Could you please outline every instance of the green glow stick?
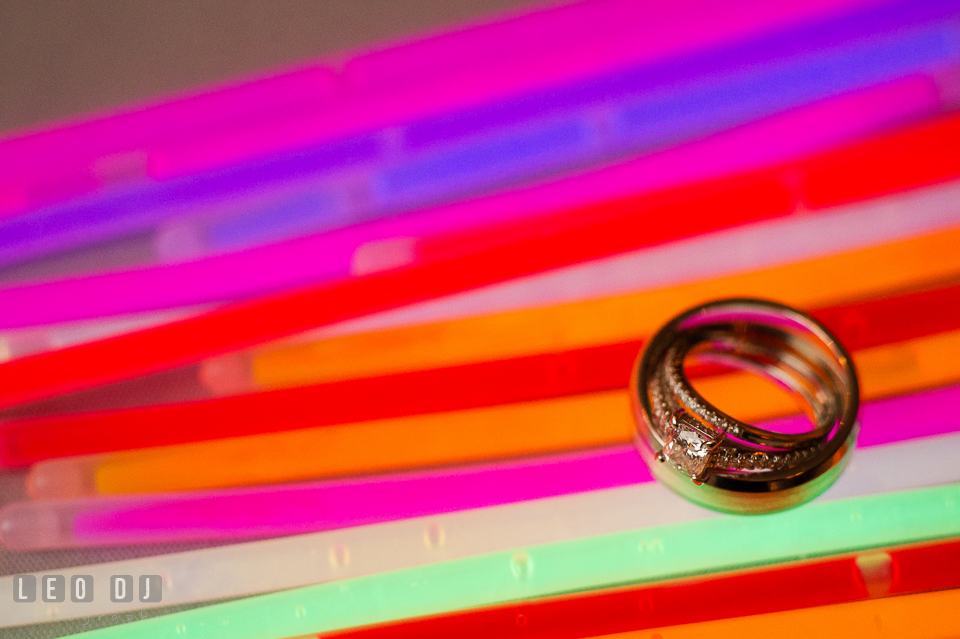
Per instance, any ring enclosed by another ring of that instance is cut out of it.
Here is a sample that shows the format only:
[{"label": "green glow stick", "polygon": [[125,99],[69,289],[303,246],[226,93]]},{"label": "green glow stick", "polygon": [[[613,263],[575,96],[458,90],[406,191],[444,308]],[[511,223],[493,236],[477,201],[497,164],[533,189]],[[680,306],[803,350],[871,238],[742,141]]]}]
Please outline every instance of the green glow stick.
[{"label": "green glow stick", "polygon": [[715,572],[960,535],[960,483],[883,495],[808,504],[790,511],[762,516],[736,517],[726,516],[490,554],[272,593],[86,633],[89,639],[135,638],[274,639],[330,631],[536,597]]}]

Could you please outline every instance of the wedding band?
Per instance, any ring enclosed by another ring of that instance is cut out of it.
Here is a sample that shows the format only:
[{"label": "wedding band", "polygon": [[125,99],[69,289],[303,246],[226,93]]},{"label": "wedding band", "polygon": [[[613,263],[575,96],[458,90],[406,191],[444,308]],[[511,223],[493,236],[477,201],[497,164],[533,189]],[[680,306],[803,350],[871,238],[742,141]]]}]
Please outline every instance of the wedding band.
[{"label": "wedding band", "polygon": [[[708,303],[689,310],[669,322],[652,337],[634,367],[630,390],[636,418],[638,449],[657,479],[689,500],[714,510],[742,514],[771,512],[797,506],[821,494],[842,473],[858,433],[859,388],[855,368],[846,350],[826,328],[803,312],[773,302],[749,299],[732,299]],[[743,422],[711,405],[690,383],[683,365],[690,356],[703,363],[714,363],[759,374],[788,392],[806,412],[811,421],[811,429],[800,433],[784,433]]]}]

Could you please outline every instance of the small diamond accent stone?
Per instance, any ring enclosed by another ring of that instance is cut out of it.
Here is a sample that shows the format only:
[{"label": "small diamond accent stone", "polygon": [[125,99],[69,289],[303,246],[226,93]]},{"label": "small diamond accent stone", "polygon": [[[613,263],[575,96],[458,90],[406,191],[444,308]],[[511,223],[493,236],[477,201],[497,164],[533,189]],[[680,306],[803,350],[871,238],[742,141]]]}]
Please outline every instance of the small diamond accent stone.
[{"label": "small diamond accent stone", "polygon": [[712,460],[712,452],[724,437],[724,433],[710,428],[699,422],[681,409],[675,412],[671,417],[670,424],[665,430],[666,440],[662,453],[672,464],[695,480],[703,477]]}]

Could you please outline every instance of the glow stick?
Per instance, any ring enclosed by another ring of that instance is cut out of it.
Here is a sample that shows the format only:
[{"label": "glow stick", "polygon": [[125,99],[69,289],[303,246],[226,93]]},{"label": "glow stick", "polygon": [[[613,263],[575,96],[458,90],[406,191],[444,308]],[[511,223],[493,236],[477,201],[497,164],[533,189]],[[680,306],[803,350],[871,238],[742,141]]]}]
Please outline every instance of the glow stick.
[{"label": "glow stick", "polygon": [[[783,185],[767,176],[752,176],[688,191],[661,195],[624,210],[624,205],[595,208],[587,218],[579,211],[552,221],[553,233],[544,235],[545,227],[504,229],[483,239],[483,248],[470,253],[470,242],[437,243],[423,247],[425,263],[403,267],[220,309],[199,317],[98,342],[0,364],[0,408],[164,370],[336,322],[638,247],[636,243],[650,244],[674,239],[681,228],[686,235],[785,213],[791,203]],[[819,158],[804,165],[811,172],[800,187],[810,205],[820,208],[946,180],[960,171],[960,158],[949,152],[951,136],[960,138],[960,120],[947,119],[903,134],[889,136]],[[637,238],[636,206],[646,205],[642,239]],[[652,220],[663,221],[663,227],[652,227]],[[70,298],[63,296],[59,303],[69,306]]]},{"label": "glow stick", "polygon": [[[340,476],[540,454],[630,442],[634,435],[634,421],[626,389],[537,401],[312,428],[97,455],[49,460],[33,465],[28,477],[29,494],[36,498],[63,498],[101,494],[121,494],[178,491],[242,486]],[[960,382],[960,331],[853,352],[864,400]],[[748,422],[797,412],[794,400],[760,378],[739,373],[705,378],[697,386],[712,403]]]},{"label": "glow stick", "polygon": [[174,633],[200,633],[213,639],[270,639],[324,632],[542,596],[730,570],[960,535],[960,486],[954,484],[899,493],[824,502],[762,517],[723,517],[507,551],[253,597],[94,631],[91,638],[168,636]]},{"label": "glow stick", "polygon": [[213,361],[235,376],[248,375],[260,388],[274,388],[368,377],[570,350],[605,344],[639,340],[651,334],[674,315],[697,304],[722,297],[749,297],[772,298],[796,307],[811,308],[846,299],[880,296],[891,290],[927,287],[960,271],[960,263],[947,249],[960,235],[956,228],[943,232],[772,267],[686,283],[676,286],[609,297],[579,299],[559,305],[535,306],[501,314],[457,319],[355,334],[340,335],[316,341],[288,342],[257,348],[246,354]]},{"label": "glow stick", "polygon": [[[537,187],[516,189],[494,197],[373,222],[273,247],[256,248],[238,255],[212,256],[197,262],[217,230],[202,220],[188,220],[158,231],[155,252],[177,264],[92,275],[73,280],[0,289],[0,301],[6,299],[13,311],[0,318],[0,326],[39,324],[213,301],[226,301],[321,280],[339,279],[410,259],[410,240],[518,218],[543,216],[544,211],[562,210],[635,195],[703,179],[710,179],[823,150],[935,107],[940,98],[938,90],[922,77],[909,79],[808,107],[763,122],[628,163]],[[152,214],[138,204],[136,216],[130,217],[130,206],[118,201],[120,219],[127,225]],[[97,220],[103,220],[105,203],[99,202],[93,207]],[[44,223],[41,236],[44,243],[56,239]],[[356,212],[360,218],[374,216],[375,210]],[[76,235],[78,223],[70,223],[67,231]],[[59,304],[65,296],[75,301],[72,305]],[[335,196],[328,192],[319,198],[326,202]],[[15,222],[30,226],[29,219]],[[222,273],[235,274],[226,280]]]},{"label": "glow stick", "polygon": [[[719,633],[723,636],[759,635],[773,633],[786,639],[808,637],[811,629],[817,629],[817,636],[826,639],[845,639],[872,627],[883,627],[883,632],[895,636],[916,639],[946,639],[955,633],[955,621],[941,612],[960,605],[960,589],[917,594],[771,613],[656,629],[663,639],[694,639]],[[606,639],[638,639],[649,636],[649,631],[607,635]]]},{"label": "glow stick", "polygon": [[[92,575],[96,583],[106,583],[113,574],[161,574],[164,578],[163,602],[168,605],[240,596],[374,574],[523,547],[717,517],[716,513],[699,508],[654,482],[636,485],[333,531],[59,570],[69,578],[76,573]],[[858,449],[843,476],[820,500],[904,490],[960,480],[960,472],[955,462],[960,439],[956,434]],[[128,604],[112,603],[106,598],[96,598],[93,603],[58,603],[58,615],[67,618],[143,609],[149,605],[135,601]],[[11,615],[2,621],[12,625],[49,620],[44,604],[11,606]],[[0,576],[0,597],[12,598],[13,578]],[[889,473],[890,463],[897,463],[898,473]]]},{"label": "glow stick", "polygon": [[[326,634],[337,639],[426,639],[448,637],[479,637],[522,635],[530,639],[574,639],[608,633],[679,626],[681,631],[690,628],[689,624],[858,601],[874,597],[886,597],[960,587],[960,572],[946,567],[960,565],[960,541],[954,540],[869,551],[856,554],[700,577],[695,576],[669,581],[507,603],[495,606]],[[717,636],[708,624],[697,636]],[[835,626],[828,619],[822,627]],[[779,635],[779,628],[769,633]],[[727,596],[736,591],[737,597]]]},{"label": "glow stick", "polygon": [[173,309],[100,319],[15,329],[0,332],[0,361],[5,361],[74,345],[93,341],[165,323],[207,311],[210,307],[200,306]]},{"label": "glow stick", "polygon": [[[297,534],[442,513],[651,481],[650,474],[630,444],[620,447],[462,468],[297,485],[132,498],[107,498],[11,503],[0,509],[0,539],[9,549],[22,550],[118,544],[156,543],[175,540],[244,538]],[[862,410],[861,445],[873,446],[960,430],[960,421],[945,415],[941,407],[960,404],[960,387],[956,387],[866,403]],[[806,423],[801,416],[773,426],[777,431],[796,432]],[[878,488],[888,485],[885,475],[876,478]]]},{"label": "glow stick", "polygon": [[[529,111],[531,107],[523,102],[535,89],[548,88],[545,102],[549,105],[552,98],[562,103],[575,101],[592,88],[591,81],[598,75],[596,66],[585,75],[583,62],[593,57],[590,52],[573,53],[575,45],[563,52],[565,58],[559,70],[556,60],[539,62],[537,76],[529,76],[530,69],[519,59],[505,69],[498,66],[482,67],[470,74],[457,74],[429,87],[417,87],[415,82],[390,102],[392,122],[403,122],[419,111],[419,102],[442,99],[451,113],[445,127],[424,121],[420,130],[404,140],[404,147],[441,142],[450,134],[479,133],[506,112],[516,120],[516,107],[489,112],[471,113],[468,108],[513,98]],[[644,62],[651,63],[654,82],[632,88],[643,94],[689,75],[690,70],[705,67],[712,70],[747,67],[760,56],[785,59],[803,52],[829,49],[840,44],[844,39],[859,36],[869,40],[902,29],[901,33],[932,20],[946,18],[957,11],[956,5],[926,1],[919,5],[906,3],[866,9],[860,11],[763,33],[752,42],[739,43],[706,53],[701,49],[678,60],[667,57],[643,58]],[[328,139],[330,129],[342,130],[359,121],[369,122],[370,105],[347,102],[321,114],[277,122],[272,122],[192,144],[188,142],[170,150],[158,150],[156,163],[165,173],[192,171],[218,165],[226,159],[261,156],[296,147],[309,141]],[[492,79],[506,90],[489,92],[484,85]],[[582,37],[583,29],[576,29],[563,42],[575,42]],[[577,88],[570,91],[549,91],[565,84],[561,76]],[[345,72],[348,83],[355,79],[357,66],[348,67]],[[636,58],[613,67],[622,69],[640,65]],[[649,24],[649,13],[644,11],[638,21]],[[642,82],[650,76],[638,74],[630,80]],[[408,71],[395,69],[399,78],[405,76]],[[624,16],[634,13],[629,9],[618,14]],[[806,78],[815,83],[825,78]],[[608,51],[609,42],[598,48]],[[620,27],[615,27],[608,32],[616,33]],[[860,68],[868,73],[874,69]]]},{"label": "glow stick", "polygon": [[[24,467],[46,459],[134,449],[369,420],[489,406],[625,388],[643,341],[633,341],[517,358],[293,388],[210,399],[176,402],[175,395],[197,394],[196,384],[173,391],[171,381],[159,377],[122,396],[127,409],[120,407],[114,393],[104,392],[100,406],[77,403],[76,396],[60,413],[8,419],[0,428],[0,467]],[[852,351],[960,329],[960,285],[809,311]],[[249,375],[241,369],[237,375],[209,366],[202,377],[221,390],[233,376],[238,380],[231,386],[250,385]],[[687,370],[694,378],[717,373],[716,369],[696,365]],[[182,371],[181,379],[190,380],[196,369]]]},{"label": "glow stick", "polygon": [[[204,384],[216,394],[228,394],[260,389],[300,385],[337,377],[328,363],[311,360],[325,358],[324,349],[340,344],[337,337],[375,331],[384,336],[394,334],[418,341],[417,334],[427,329],[415,326],[428,324],[459,332],[457,320],[492,314],[621,295],[804,260],[917,235],[956,224],[960,217],[960,183],[949,184],[836,209],[819,216],[800,216],[765,222],[578,265],[329,326],[298,336],[294,341],[301,346],[262,347],[249,353],[233,354],[207,363],[203,376]],[[353,355],[366,351],[363,342],[370,336],[351,339]],[[641,338],[639,332],[620,334],[610,341]],[[272,358],[283,358],[283,370],[275,370]],[[376,365],[359,374],[363,376],[379,374]],[[423,343],[421,359],[429,355],[430,344]],[[450,363],[462,363],[466,358],[450,357]],[[479,327],[490,320],[475,320],[472,324]],[[412,326],[409,331],[387,332]],[[479,353],[470,358],[488,359]],[[694,253],[698,260],[688,259]]]},{"label": "glow stick", "polygon": [[[755,0],[720,6],[693,0],[660,11],[640,10],[630,2],[617,0],[602,2],[583,2],[357,56],[348,65],[345,90],[335,88],[336,78],[322,66],[118,115],[6,140],[0,146],[0,163],[9,179],[0,196],[0,203],[8,213],[52,200],[47,185],[70,177],[73,190],[58,189],[62,197],[95,190],[104,183],[101,159],[131,158],[142,166],[145,147],[150,154],[146,169],[155,177],[181,174],[250,157],[250,150],[223,145],[215,157],[206,159],[197,153],[166,158],[158,141],[173,137],[174,150],[199,133],[215,138],[223,129],[246,125],[251,118],[275,119],[282,114],[297,121],[305,106],[327,125],[320,130],[300,130],[300,135],[273,137],[282,147],[339,138],[353,132],[392,124],[399,113],[411,118],[488,100],[542,83],[569,82],[604,69],[684,54],[703,46],[718,45],[802,21],[878,4],[861,0],[819,0],[801,5],[777,7]],[[452,91],[450,85],[459,75],[468,85]],[[408,77],[398,88],[386,79]],[[253,149],[253,155],[269,155],[269,149]],[[437,68],[439,58],[452,66],[444,69]],[[337,118],[337,107],[347,112]],[[403,88],[420,85],[410,93]]]}]

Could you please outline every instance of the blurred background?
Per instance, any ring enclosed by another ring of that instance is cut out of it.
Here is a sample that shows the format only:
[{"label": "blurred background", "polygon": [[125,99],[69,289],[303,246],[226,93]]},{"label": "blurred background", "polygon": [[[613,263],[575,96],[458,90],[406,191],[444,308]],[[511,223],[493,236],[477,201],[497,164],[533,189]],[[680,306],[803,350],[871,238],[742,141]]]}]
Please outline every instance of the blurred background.
[{"label": "blurred background", "polygon": [[550,4],[544,0],[481,0],[458,3],[431,1],[363,3],[334,0],[327,2],[280,1],[271,3],[219,1],[183,2],[33,2],[6,0],[0,4],[0,128],[9,136],[22,130],[79,117],[105,113],[118,108],[276,72],[318,58],[389,43]]}]

